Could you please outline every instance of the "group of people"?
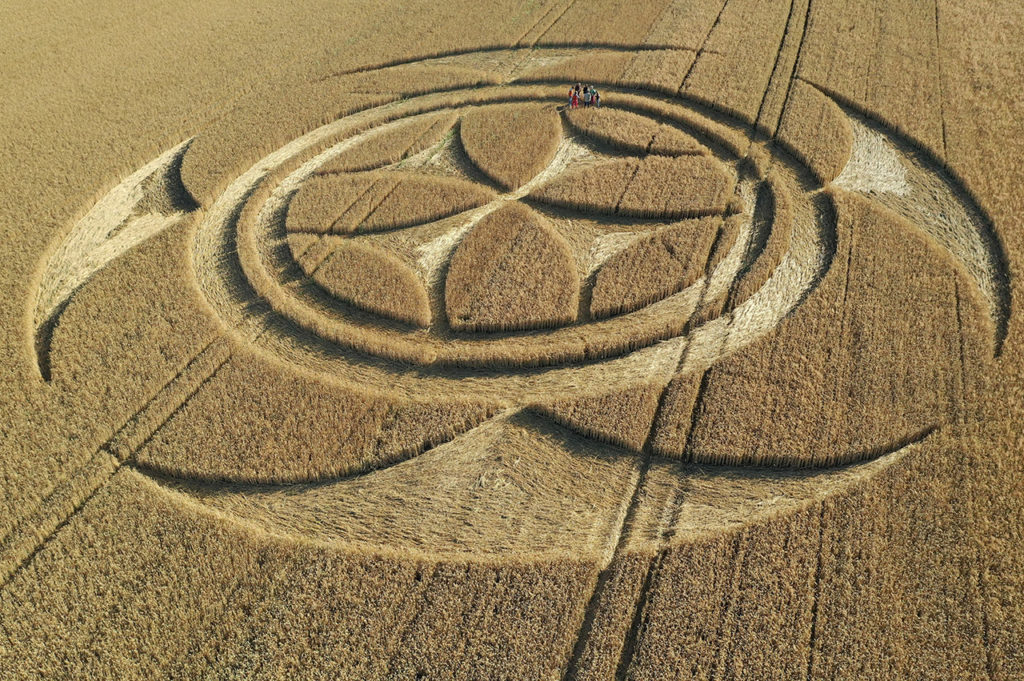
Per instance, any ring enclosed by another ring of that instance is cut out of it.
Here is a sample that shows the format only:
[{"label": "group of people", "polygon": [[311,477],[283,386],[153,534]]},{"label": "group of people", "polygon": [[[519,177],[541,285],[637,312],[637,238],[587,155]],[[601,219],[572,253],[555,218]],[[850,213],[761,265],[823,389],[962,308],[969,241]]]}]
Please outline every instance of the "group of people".
[{"label": "group of people", "polygon": [[570,88],[568,99],[568,106],[572,109],[578,109],[581,102],[585,108],[600,106],[600,95],[594,87],[589,85],[583,85],[581,89],[581,83],[576,83],[575,86]]}]

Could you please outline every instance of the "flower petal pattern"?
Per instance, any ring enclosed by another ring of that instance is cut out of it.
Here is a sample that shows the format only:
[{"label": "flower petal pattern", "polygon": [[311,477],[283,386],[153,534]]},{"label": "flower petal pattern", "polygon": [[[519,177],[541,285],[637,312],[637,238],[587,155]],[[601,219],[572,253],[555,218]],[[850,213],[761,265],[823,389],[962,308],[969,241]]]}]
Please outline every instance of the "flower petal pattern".
[{"label": "flower petal pattern", "polygon": [[312,274],[313,280],[335,297],[362,309],[396,320],[424,327],[430,324],[430,310],[426,291],[413,271],[394,256],[379,249],[346,239],[338,244],[327,258]]},{"label": "flower petal pattern", "polygon": [[450,110],[441,111],[414,117],[406,121],[400,121],[385,127],[343,151],[331,162],[322,167],[321,172],[355,172],[380,168],[400,161],[431,147],[440,141],[454,125],[457,119],[455,112]]},{"label": "flower petal pattern", "polygon": [[590,310],[593,318],[602,318],[638,309],[679,291],[696,282],[702,275],[722,220],[718,216],[683,222],[660,230],[641,239],[614,256],[598,270],[593,289]]},{"label": "flower petal pattern", "polygon": [[723,213],[733,192],[734,179],[722,163],[712,158],[703,156],[683,156],[678,158],[652,156],[642,159],[619,159],[565,173],[530,193],[531,198],[552,205],[595,213],[645,218],[682,219]]},{"label": "flower petal pattern", "polygon": [[379,171],[370,173],[321,175],[310,179],[296,195],[289,206],[285,228],[290,232],[333,233],[373,232],[407,227],[442,219],[485,204],[494,197],[493,192],[464,180],[396,171]]},{"label": "flower petal pattern", "polygon": [[461,243],[452,258],[445,286],[446,310],[450,326],[458,331],[488,331],[539,328],[570,323],[576,319],[579,299],[579,280],[571,250],[565,240],[533,211],[521,203],[509,203],[482,219]]},{"label": "flower petal pattern", "polygon": [[516,103],[489,106],[472,110],[463,117],[460,129],[460,137],[464,150],[472,162],[488,177],[506,189],[513,190],[527,183],[551,163],[562,137],[561,121],[554,106],[533,103],[529,104]]},{"label": "flower petal pattern", "polygon": [[674,127],[631,112],[609,108],[586,108],[582,109],[569,109],[566,113],[566,119],[573,129],[627,153],[672,156],[703,154],[709,153],[706,147],[691,136]]}]

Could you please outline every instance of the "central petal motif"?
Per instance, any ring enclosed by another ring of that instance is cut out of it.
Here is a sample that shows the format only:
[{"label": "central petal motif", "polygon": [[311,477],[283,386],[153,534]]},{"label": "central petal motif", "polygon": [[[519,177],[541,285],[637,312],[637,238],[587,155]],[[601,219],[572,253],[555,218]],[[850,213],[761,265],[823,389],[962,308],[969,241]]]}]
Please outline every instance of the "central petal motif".
[{"label": "central petal motif", "polygon": [[480,331],[537,328],[568,324],[576,320],[579,296],[579,282],[571,251],[565,240],[534,212],[520,203],[509,203],[484,218],[464,239],[452,258],[445,286],[445,305],[449,324],[458,331]]},{"label": "central petal motif", "polygon": [[[304,273],[334,300],[372,315],[359,318],[361,326],[402,334],[406,342],[434,345],[449,356],[443,363],[494,361],[513,366],[616,355],[679,334],[699,301],[698,282],[707,281],[736,242],[736,225],[724,221],[730,213],[751,215],[736,187],[744,172],[718,158],[681,125],[618,108],[561,111],[554,102],[532,101],[469,105],[422,113],[373,128],[321,155],[288,204],[285,224],[291,251]],[[403,332],[392,321],[422,330]]]}]

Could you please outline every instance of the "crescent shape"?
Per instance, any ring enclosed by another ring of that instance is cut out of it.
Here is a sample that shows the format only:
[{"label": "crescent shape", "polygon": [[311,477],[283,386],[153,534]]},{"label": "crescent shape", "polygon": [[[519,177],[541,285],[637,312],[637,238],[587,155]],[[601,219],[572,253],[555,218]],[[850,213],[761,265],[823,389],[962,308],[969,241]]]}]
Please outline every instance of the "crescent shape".
[{"label": "crescent shape", "polygon": [[36,366],[43,380],[50,380],[49,355],[53,332],[62,313],[73,296],[91,277],[132,248],[172,226],[199,207],[181,183],[180,166],[183,156],[194,138],[190,138],[163,153],[124,179],[95,203],[89,210],[45,256],[35,288],[35,298],[30,302],[31,328]]},{"label": "crescent shape", "polygon": [[837,187],[864,195],[911,222],[939,243],[960,263],[976,284],[994,326],[994,355],[998,356],[1007,333],[1011,304],[1010,274],[1005,253],[992,221],[957,175],[923,145],[873,118],[844,98],[813,83],[809,83],[834,102],[847,117],[853,134],[853,147],[848,163],[831,184]]},{"label": "crescent shape", "polygon": [[[919,453],[932,430],[883,452],[872,460],[817,469],[789,469],[708,465],[658,459],[642,484],[639,458],[613,446],[582,438],[537,416],[507,410],[447,443],[394,466],[343,479],[287,485],[195,480],[169,477],[140,465],[135,469],[158,483],[166,492],[221,513],[236,522],[294,540],[341,544],[371,551],[405,550],[449,557],[514,555],[519,559],[568,554],[596,559],[603,569],[612,560],[622,501],[629,499],[629,487],[643,484],[644,492],[635,499],[634,529],[628,538],[629,550],[663,548],[691,537],[797,509]],[[674,539],[660,535],[664,509],[671,506],[675,480],[686,480],[687,493],[678,501]],[[514,443],[519,446],[514,456],[492,445],[496,442]],[[537,514],[527,523],[509,508]],[[603,507],[594,500],[611,498],[618,502]]]}]

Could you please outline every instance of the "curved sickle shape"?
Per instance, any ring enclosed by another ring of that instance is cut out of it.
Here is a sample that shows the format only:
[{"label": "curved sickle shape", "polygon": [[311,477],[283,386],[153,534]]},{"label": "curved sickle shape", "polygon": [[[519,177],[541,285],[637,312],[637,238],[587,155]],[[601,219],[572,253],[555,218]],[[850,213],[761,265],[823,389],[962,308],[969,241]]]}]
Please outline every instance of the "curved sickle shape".
[{"label": "curved sickle shape", "polygon": [[[687,463],[662,458],[651,468],[643,494],[630,495],[641,486],[639,458],[623,457],[616,447],[585,440],[535,416],[507,411],[415,459],[348,478],[299,484],[262,484],[173,478],[143,466],[135,468],[169,492],[219,512],[236,522],[259,526],[274,534],[314,542],[349,542],[369,550],[405,550],[437,556],[514,555],[525,560],[555,554],[590,555],[604,568],[612,561],[618,533],[627,533],[621,544],[628,550],[660,550],[698,534],[724,530],[798,508],[861,481],[920,451],[933,430],[879,452],[872,460],[823,468],[786,470]],[[635,506],[632,525],[623,526],[621,505],[602,506],[593,500],[602,494]],[[514,465],[505,464],[496,442],[530,443],[517,452]],[[521,501],[524,490],[530,490],[529,520],[507,510]],[[666,534],[666,511],[676,503],[670,534]],[[688,493],[678,498],[674,480],[679,480]],[[405,504],[395,506],[395,489],[400,489]],[[543,526],[540,535],[522,529]],[[553,484],[552,475],[573,485]],[[550,466],[559,461],[560,474]]]},{"label": "curved sickle shape", "polygon": [[913,223],[934,239],[961,263],[978,287],[994,325],[994,354],[998,357],[1006,335],[1011,308],[1010,274],[1004,250],[991,220],[961,181],[945,164],[922,145],[878,122],[837,94],[811,84],[835,102],[848,118],[852,129],[854,142],[850,161],[832,184],[865,195]]},{"label": "curved sickle shape", "polygon": [[164,153],[127,177],[94,204],[49,254],[36,287],[36,295],[31,311],[33,340],[38,371],[44,380],[50,380],[49,355],[53,332],[59,318],[75,292],[100,270],[135,246],[175,224],[199,207],[181,183],[179,165],[193,137]]}]

